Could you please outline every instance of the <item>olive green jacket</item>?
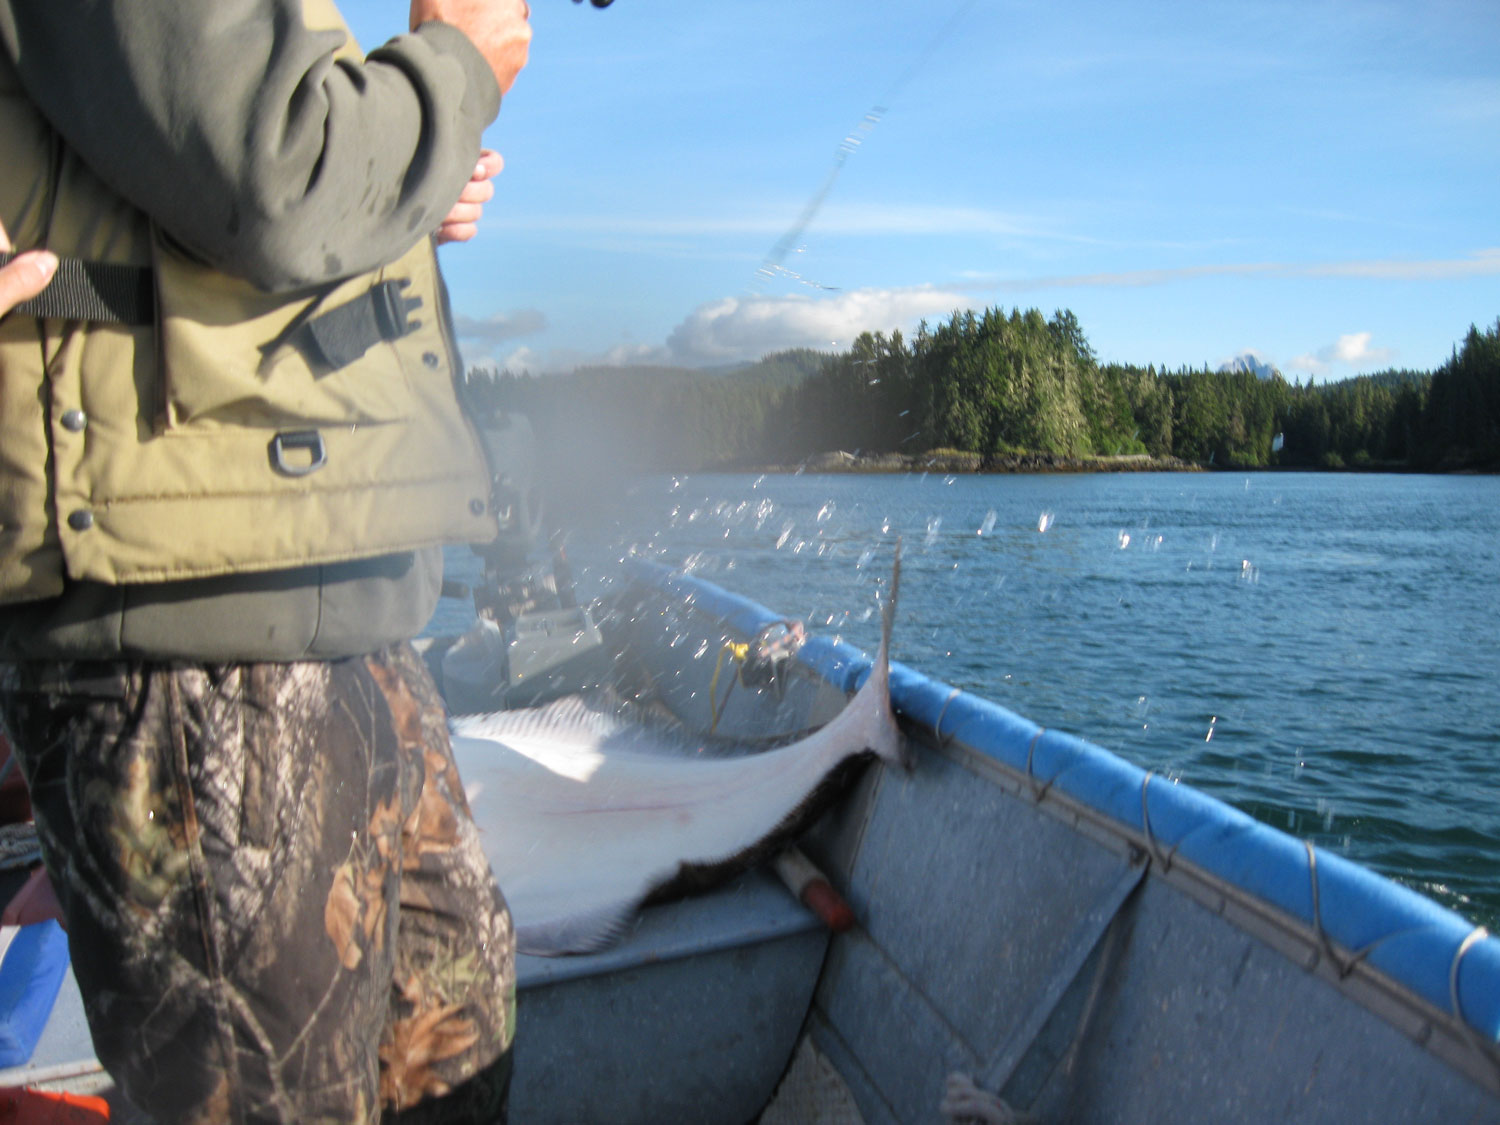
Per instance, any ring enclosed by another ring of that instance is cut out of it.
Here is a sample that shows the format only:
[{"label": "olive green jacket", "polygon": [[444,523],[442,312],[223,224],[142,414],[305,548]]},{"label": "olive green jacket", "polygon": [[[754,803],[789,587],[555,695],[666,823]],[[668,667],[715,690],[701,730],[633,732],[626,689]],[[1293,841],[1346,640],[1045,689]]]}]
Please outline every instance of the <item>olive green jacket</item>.
[{"label": "olive green jacket", "polygon": [[[456,356],[429,232],[442,218],[473,170],[481,132],[499,106],[495,83],[477,50],[456,29],[433,23],[361,59],[329,0],[254,0],[119,0],[74,6],[0,0],[0,216],[18,249],[46,246],[63,256],[149,268],[156,293],[156,324],[133,326],[7,315],[0,326],[0,657],[128,655],[204,659],[279,659],[356,654],[417,632],[432,610],[440,577],[439,545],[493,537],[486,467],[455,392]],[[409,313],[399,336],[367,340],[335,365],[303,345],[307,323],[360,302],[387,283]]]}]

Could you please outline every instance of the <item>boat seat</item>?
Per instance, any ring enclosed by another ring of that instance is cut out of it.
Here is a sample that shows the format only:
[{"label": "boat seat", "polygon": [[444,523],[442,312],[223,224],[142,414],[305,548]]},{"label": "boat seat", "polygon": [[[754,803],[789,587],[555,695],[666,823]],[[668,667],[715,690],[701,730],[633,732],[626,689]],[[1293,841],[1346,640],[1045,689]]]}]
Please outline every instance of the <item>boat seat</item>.
[{"label": "boat seat", "polygon": [[772,874],[756,869],[709,894],[647,908],[623,940],[600,953],[553,958],[518,956],[518,1025],[511,1117],[526,1122],[753,1120],[768,1102],[795,1049],[827,947],[829,932]]}]

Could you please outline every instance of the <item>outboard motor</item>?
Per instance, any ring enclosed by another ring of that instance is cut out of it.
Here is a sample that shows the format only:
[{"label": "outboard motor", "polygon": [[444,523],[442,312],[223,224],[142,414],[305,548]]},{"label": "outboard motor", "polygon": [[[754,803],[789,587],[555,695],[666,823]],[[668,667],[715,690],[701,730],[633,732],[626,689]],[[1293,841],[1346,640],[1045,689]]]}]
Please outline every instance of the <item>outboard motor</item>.
[{"label": "outboard motor", "polygon": [[[551,538],[549,559],[537,559],[543,538],[543,504],[535,481],[536,441],[530,421],[524,415],[502,412],[484,420],[479,427],[493,476],[491,491],[501,529],[495,541],[472,548],[484,560],[484,580],[472,591],[477,623],[444,650],[437,671],[451,713],[471,713],[530,706],[600,683],[611,663],[599,630],[587,607],[578,606],[561,536]],[[444,592],[461,596],[471,592],[458,587]]]}]

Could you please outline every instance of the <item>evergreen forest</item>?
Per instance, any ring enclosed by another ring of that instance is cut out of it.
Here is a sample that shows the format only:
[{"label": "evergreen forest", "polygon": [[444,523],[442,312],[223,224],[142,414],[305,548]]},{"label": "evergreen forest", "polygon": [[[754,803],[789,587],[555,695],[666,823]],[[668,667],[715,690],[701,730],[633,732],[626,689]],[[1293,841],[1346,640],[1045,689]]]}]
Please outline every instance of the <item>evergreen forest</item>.
[{"label": "evergreen forest", "polygon": [[866,465],[911,465],[926,457],[966,455],[975,469],[1042,463],[1068,468],[1179,461],[1217,468],[1275,467],[1436,471],[1500,468],[1500,320],[1487,329],[1471,328],[1436,372],[1393,370],[1326,384],[1288,382],[1279,375],[1099,363],[1073,313],[991,309],[959,312],[937,326],[922,325],[909,340],[899,332],[862,334],[845,353],[782,352],[737,370],[711,371],[671,368],[582,368],[567,376],[471,372],[468,386],[481,407],[527,414],[537,431],[544,473],[568,475],[796,466],[836,450],[858,455]]}]

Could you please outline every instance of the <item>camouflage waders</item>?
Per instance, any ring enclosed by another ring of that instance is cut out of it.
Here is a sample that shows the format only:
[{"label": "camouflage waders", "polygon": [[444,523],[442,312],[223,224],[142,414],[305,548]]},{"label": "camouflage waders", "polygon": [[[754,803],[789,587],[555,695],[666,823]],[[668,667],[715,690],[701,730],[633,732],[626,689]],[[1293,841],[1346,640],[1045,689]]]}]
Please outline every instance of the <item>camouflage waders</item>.
[{"label": "camouflage waders", "polygon": [[502,1119],[514,1025],[514,939],[508,912],[489,872],[452,758],[444,709],[425,667],[410,646],[398,645],[367,657],[328,662],[200,666],[127,662],[0,665],[0,709],[30,786],[46,863],[67,917],[73,962],[99,1058],[132,1101],[161,1122],[359,1122],[390,1121],[486,1121]]}]

